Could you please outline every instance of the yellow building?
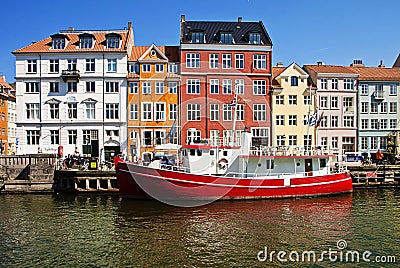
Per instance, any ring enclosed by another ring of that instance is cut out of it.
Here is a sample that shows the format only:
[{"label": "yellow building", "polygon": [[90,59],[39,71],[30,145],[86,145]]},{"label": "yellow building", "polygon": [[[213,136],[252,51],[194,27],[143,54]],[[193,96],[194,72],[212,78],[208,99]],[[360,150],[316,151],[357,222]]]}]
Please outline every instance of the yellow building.
[{"label": "yellow building", "polygon": [[315,145],[315,128],[313,123],[309,124],[309,120],[315,112],[315,90],[310,89],[308,85],[308,75],[297,63],[293,63],[287,67],[284,67],[280,64],[273,68],[273,90],[271,108],[272,106],[272,146],[279,146],[299,147]]},{"label": "yellow building", "polygon": [[178,116],[178,92],[180,84],[179,67],[179,46],[162,46],[158,47],[154,44],[150,46],[134,46],[129,61],[128,88],[128,155],[139,158],[142,157],[143,152],[153,152],[156,146],[168,144],[178,144],[179,131]]}]

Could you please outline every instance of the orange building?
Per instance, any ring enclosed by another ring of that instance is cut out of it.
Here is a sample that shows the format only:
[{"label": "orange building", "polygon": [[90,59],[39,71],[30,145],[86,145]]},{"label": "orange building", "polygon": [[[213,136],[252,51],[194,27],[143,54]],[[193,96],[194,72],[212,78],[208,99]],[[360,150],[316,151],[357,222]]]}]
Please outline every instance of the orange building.
[{"label": "orange building", "polygon": [[129,60],[128,89],[128,155],[135,156],[140,158],[143,152],[153,152],[156,146],[170,143],[175,144],[179,144],[178,108],[180,79],[178,72],[179,64],[179,46],[162,46],[158,47],[154,44],[150,46],[134,46]]},{"label": "orange building", "polygon": [[5,81],[5,77],[1,76],[0,77],[0,153],[3,154],[8,154],[9,145],[8,138],[8,105],[9,99],[11,102],[13,98],[15,103],[15,97],[9,93],[12,89],[12,87]]}]

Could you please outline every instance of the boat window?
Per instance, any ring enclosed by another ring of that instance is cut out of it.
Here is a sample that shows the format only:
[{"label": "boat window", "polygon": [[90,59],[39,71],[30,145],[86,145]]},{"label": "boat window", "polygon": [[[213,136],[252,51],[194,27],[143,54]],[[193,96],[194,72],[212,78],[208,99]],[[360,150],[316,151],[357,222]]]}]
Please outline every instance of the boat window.
[{"label": "boat window", "polygon": [[297,164],[296,162],[296,166],[300,167],[298,166],[302,165],[298,162]]},{"label": "boat window", "polygon": [[258,163],[257,166],[260,167],[261,167],[261,163]]},{"label": "boat window", "polygon": [[322,168],[327,166],[327,162],[325,158],[321,158],[320,161],[320,167]]},{"label": "boat window", "polygon": [[214,150],[210,150],[210,155],[214,155]]},{"label": "boat window", "polygon": [[228,152],[224,150],[223,152],[223,156],[227,156],[228,154]]},{"label": "boat window", "polygon": [[186,156],[187,155],[187,151],[185,150],[183,150],[182,153],[183,156]]},{"label": "boat window", "polygon": [[202,155],[202,150],[198,149],[197,150],[197,155],[200,156]]},{"label": "boat window", "polygon": [[191,156],[195,156],[195,149],[190,149],[190,152],[189,152]]},{"label": "boat window", "polygon": [[274,169],[274,160],[272,159],[267,159],[266,162],[266,168],[269,169]]}]

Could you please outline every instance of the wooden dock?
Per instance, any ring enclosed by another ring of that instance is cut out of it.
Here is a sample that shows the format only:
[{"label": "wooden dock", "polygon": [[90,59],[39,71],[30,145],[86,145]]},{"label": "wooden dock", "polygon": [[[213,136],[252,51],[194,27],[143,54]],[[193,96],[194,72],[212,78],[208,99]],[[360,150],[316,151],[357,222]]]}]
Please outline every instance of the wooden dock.
[{"label": "wooden dock", "polygon": [[400,187],[400,165],[370,165],[368,166],[360,166],[348,167],[351,173],[353,180],[353,188],[379,187]]}]

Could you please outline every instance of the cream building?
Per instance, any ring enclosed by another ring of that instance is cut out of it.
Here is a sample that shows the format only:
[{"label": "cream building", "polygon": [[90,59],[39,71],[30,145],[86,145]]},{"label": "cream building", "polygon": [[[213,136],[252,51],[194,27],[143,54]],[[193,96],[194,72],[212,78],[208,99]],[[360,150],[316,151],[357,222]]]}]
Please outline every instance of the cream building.
[{"label": "cream building", "polygon": [[309,118],[315,113],[315,91],[309,88],[308,83],[308,79],[309,75],[297,64],[293,63],[287,67],[284,67],[278,63],[277,67],[273,67],[273,78],[272,85],[273,89],[271,106],[272,108],[272,146],[279,146],[299,147],[315,145],[315,127],[309,125]]}]

